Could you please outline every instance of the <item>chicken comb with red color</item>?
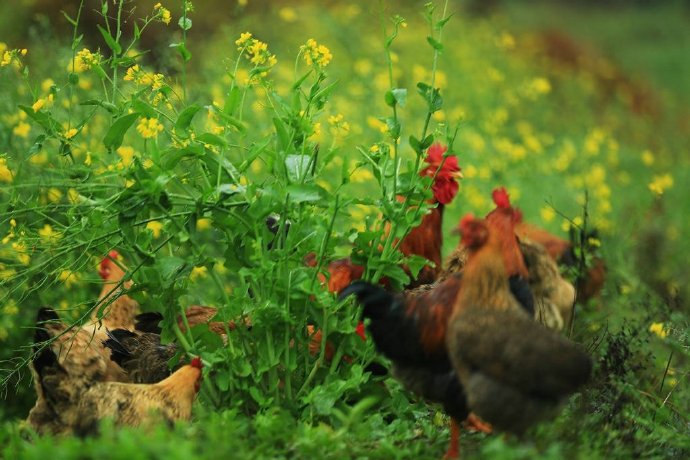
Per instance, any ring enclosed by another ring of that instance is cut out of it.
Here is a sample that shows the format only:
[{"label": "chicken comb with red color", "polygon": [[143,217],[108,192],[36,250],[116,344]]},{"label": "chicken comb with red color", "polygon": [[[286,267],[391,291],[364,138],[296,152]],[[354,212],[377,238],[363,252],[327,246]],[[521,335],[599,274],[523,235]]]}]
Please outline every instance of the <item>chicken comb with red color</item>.
[{"label": "chicken comb with red color", "polygon": [[471,213],[468,213],[462,217],[458,226],[459,227],[457,227],[460,233],[464,233],[468,231],[472,222],[475,220],[475,216]]},{"label": "chicken comb with red color", "polygon": [[100,262],[99,269],[99,276],[104,280],[108,278],[110,268],[110,264],[119,257],[119,253],[115,250],[111,250],[107,256]]},{"label": "chicken comb with red color", "polygon": [[497,207],[506,209],[511,207],[509,196],[504,186],[496,189],[492,192],[492,196],[494,203]]},{"label": "chicken comb with red color", "polygon": [[201,357],[195,357],[191,360],[190,364],[191,366],[196,368],[201,369],[203,368],[203,364],[200,358]]}]

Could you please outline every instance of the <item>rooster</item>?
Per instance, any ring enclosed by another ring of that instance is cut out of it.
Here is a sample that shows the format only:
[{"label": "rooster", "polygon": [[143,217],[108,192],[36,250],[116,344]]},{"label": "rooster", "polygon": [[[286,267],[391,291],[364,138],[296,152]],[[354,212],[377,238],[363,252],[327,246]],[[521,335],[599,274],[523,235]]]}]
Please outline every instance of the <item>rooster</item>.
[{"label": "rooster", "polygon": [[457,194],[459,186],[458,180],[463,177],[456,156],[450,155],[444,158],[447,148],[436,142],[428,149],[425,161],[428,165],[419,174],[433,179],[432,189],[433,197],[429,203],[436,204],[423,218],[419,226],[412,229],[400,243],[399,249],[406,256],[416,255],[423,257],[432,262],[435,266],[425,265],[416,277],[407,285],[408,289],[432,283],[436,280],[442,269],[443,217],[445,206],[451,202]]},{"label": "rooster", "polygon": [[[481,431],[489,431],[490,427],[471,415],[460,381],[452,365],[446,343],[446,329],[462,287],[465,282],[462,271],[447,274],[444,280],[396,295],[390,293],[382,288],[363,281],[357,281],[341,292],[341,299],[353,293],[363,306],[362,317],[370,319],[368,329],[378,350],[394,362],[393,374],[411,391],[429,401],[441,403],[451,418],[451,441],[447,454],[450,459],[458,455],[459,422],[467,419],[469,425]],[[526,270],[521,255],[516,258],[517,242],[514,233],[514,226],[520,216],[519,210],[512,209],[500,189],[493,194],[497,207],[488,216],[501,240],[501,258],[503,263],[512,267],[513,276],[506,280],[513,291],[512,299],[520,299],[526,317],[533,314],[534,304],[530,289],[524,277]]]},{"label": "rooster", "polygon": [[468,260],[463,272],[463,283],[447,328],[446,342],[453,365],[465,390],[468,405],[476,414],[500,430],[521,434],[531,425],[552,415],[563,398],[574,392],[589,380],[592,365],[591,358],[577,346],[557,333],[534,321],[525,312],[511,292],[504,255],[506,239],[483,220],[467,217],[461,223],[462,239],[469,252]]},{"label": "rooster", "polygon": [[191,406],[198,387],[201,374],[201,363],[198,358],[169,377],[155,385],[139,385],[107,380],[108,367],[115,364],[91,343],[93,339],[86,330],[80,329],[71,335],[52,308],[40,308],[34,342],[34,357],[32,365],[38,396],[37,404],[30,412],[27,423],[40,433],[82,435],[92,433],[97,427],[97,422],[106,417],[115,419],[116,424],[135,426],[155,420],[155,415],[150,412],[155,409],[163,419],[170,421],[190,418]]},{"label": "rooster", "polygon": [[[552,329],[561,330],[569,323],[575,299],[575,287],[562,277],[555,262],[551,257],[547,249],[540,244],[524,237],[518,239],[520,256],[514,251],[507,261],[511,287],[515,295],[519,295],[517,286],[524,290],[525,273],[527,273],[527,282],[532,295],[534,308],[534,319]],[[487,216],[487,221],[496,228],[501,225],[501,220],[514,222],[508,224],[515,228],[515,233],[519,234],[524,225],[521,212],[511,206],[509,196],[503,187],[495,190],[492,195],[497,208]],[[445,279],[448,275],[462,270],[467,260],[467,249],[461,244],[449,257],[446,263],[446,268],[438,278]],[[526,306],[529,302],[529,297],[525,290],[520,303]]]},{"label": "rooster", "polygon": [[[394,362],[394,373],[410,390],[431,401],[443,404],[445,410],[451,417],[451,442],[446,456],[455,457],[458,452],[459,421],[464,420],[473,408],[468,402],[456,370],[451,364],[449,353],[453,349],[447,346],[447,328],[462,289],[468,283],[461,270],[465,263],[466,253],[466,249],[457,252],[456,271],[444,273],[444,279],[433,285],[423,287],[395,296],[378,287],[365,282],[356,282],[341,293],[341,297],[356,293],[359,302],[364,306],[363,316],[370,319],[369,330],[378,349]],[[493,194],[496,209],[489,214],[484,225],[488,234],[489,228],[496,237],[498,248],[497,260],[503,268],[504,280],[508,287],[508,301],[519,309],[524,317],[529,319],[534,313],[534,300],[525,276],[529,276],[515,233],[515,226],[522,216],[518,210],[511,207],[504,189],[496,189]],[[484,432],[489,427],[480,423],[470,415],[469,422]],[[491,296],[491,291],[487,290],[483,293]]]},{"label": "rooster", "polygon": [[[123,328],[132,330],[134,327],[133,318],[139,311],[139,304],[125,293],[127,289],[131,288],[132,284],[131,280],[122,282],[125,272],[119,263],[121,258],[118,252],[113,250],[103,259],[99,265],[99,274],[105,283],[100,293],[98,307],[105,305],[103,312],[102,319],[98,317],[99,308],[94,309],[91,318],[92,322],[97,329],[104,327],[108,329],[119,328]],[[121,282],[122,286],[118,286]]]},{"label": "rooster", "polygon": [[[400,243],[399,250],[406,256],[417,255],[425,258],[433,263],[422,268],[416,278],[412,279],[407,287],[409,289],[434,282],[442,268],[442,249],[443,243],[442,224],[445,205],[449,204],[457,194],[459,187],[458,181],[462,176],[457,157],[453,155],[444,156],[447,148],[436,142],[428,149],[425,161],[428,165],[419,172],[420,176],[429,177],[433,180],[432,189],[433,197],[429,204],[437,204],[423,218],[419,226],[412,229]],[[364,267],[352,263],[349,257],[331,262],[328,267],[327,287],[330,292],[339,293],[354,281],[360,279],[364,272]],[[315,355],[321,348],[322,332],[312,326],[307,328],[310,339],[309,350]],[[364,341],[366,338],[362,322],[357,324],[357,333]],[[309,266],[317,266],[314,255],[308,255],[305,261]],[[326,352],[333,349],[332,345],[326,344]],[[320,275],[321,282],[325,282],[327,277]]]}]

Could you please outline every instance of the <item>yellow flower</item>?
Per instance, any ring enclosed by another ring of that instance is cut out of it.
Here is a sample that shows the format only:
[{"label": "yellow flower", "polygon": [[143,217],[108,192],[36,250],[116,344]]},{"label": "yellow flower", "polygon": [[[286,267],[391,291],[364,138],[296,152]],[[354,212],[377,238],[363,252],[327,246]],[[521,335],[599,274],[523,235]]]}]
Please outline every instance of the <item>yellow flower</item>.
[{"label": "yellow flower", "polygon": [[235,43],[240,49],[252,38],[252,34],[249,32],[243,32],[245,33],[241,33],[240,38],[235,41]]},{"label": "yellow flower", "polygon": [[297,14],[293,8],[288,7],[284,7],[279,10],[279,15],[282,20],[286,22],[293,22],[297,20]]},{"label": "yellow flower", "polygon": [[38,230],[38,234],[44,242],[49,243],[53,243],[58,241],[61,237],[60,233],[53,230],[52,226],[46,223],[42,229]]},{"label": "yellow flower", "polygon": [[140,72],[140,70],[139,65],[135,65],[133,66],[128,68],[123,79],[127,81],[135,81],[137,76]]},{"label": "yellow flower", "polygon": [[36,112],[40,111],[45,105],[46,104],[46,100],[42,98],[39,98],[32,106],[33,111]]},{"label": "yellow flower", "polygon": [[63,194],[58,188],[52,187],[47,191],[47,196],[48,200],[52,203],[56,203],[60,201],[63,195]]},{"label": "yellow flower", "polygon": [[202,231],[210,229],[212,226],[212,220],[209,218],[201,218],[197,220],[196,225],[196,230],[198,231]]},{"label": "yellow flower", "polygon": [[154,238],[159,238],[163,225],[161,222],[157,221],[152,221],[147,223],[146,228],[150,230],[153,234]]},{"label": "yellow flower", "polygon": [[301,46],[300,50],[303,54],[306,63],[310,66],[315,65],[321,68],[325,67],[329,64],[333,57],[329,49],[325,45],[320,45],[313,39],[308,39],[306,44]]},{"label": "yellow flower", "polygon": [[653,153],[648,150],[646,150],[642,153],[641,157],[642,161],[645,166],[650,166],[654,164],[655,158],[653,154]]},{"label": "yellow flower", "polygon": [[555,210],[550,206],[545,206],[541,208],[540,213],[543,222],[550,222],[555,218],[556,214]]},{"label": "yellow flower", "polygon": [[541,77],[533,80],[531,86],[534,91],[538,94],[548,94],[551,90],[551,86],[549,80],[545,78]]},{"label": "yellow flower", "polygon": [[58,276],[59,281],[63,282],[67,288],[71,287],[72,285],[77,284],[80,280],[79,276],[77,273],[70,270],[62,270]]},{"label": "yellow flower", "polygon": [[129,146],[122,146],[117,149],[117,154],[121,157],[121,162],[124,167],[128,167],[132,162],[135,155],[135,151],[133,147]]},{"label": "yellow flower", "polygon": [[157,119],[153,118],[141,118],[137,126],[137,130],[144,139],[152,138],[157,136],[159,132],[163,130],[163,126]]},{"label": "yellow flower", "polygon": [[198,266],[200,267],[195,267],[191,270],[190,277],[190,281],[194,281],[199,278],[203,278],[207,276],[208,269],[204,266]]},{"label": "yellow flower", "polygon": [[13,177],[12,173],[7,165],[7,160],[4,158],[0,158],[0,182],[4,182],[11,183],[13,179]]},{"label": "yellow flower", "polygon": [[674,184],[673,177],[669,173],[662,175],[655,175],[652,181],[648,185],[649,190],[658,196],[662,195],[666,190],[671,188]]},{"label": "yellow flower", "polygon": [[75,70],[78,72],[88,70],[95,66],[100,64],[101,59],[101,55],[98,53],[93,53],[86,48],[85,48],[78,52],[75,58]]},{"label": "yellow flower", "polygon": [[154,7],[154,15],[156,15],[160,21],[167,25],[170,23],[171,19],[171,13],[168,9],[163,7],[161,3],[157,3]]},{"label": "yellow flower", "polygon": [[6,304],[3,309],[3,313],[10,316],[15,315],[19,312],[19,310],[17,306],[15,301],[11,298]]},{"label": "yellow flower", "polygon": [[31,128],[31,127],[28,123],[24,122],[20,122],[20,123],[16,125],[13,129],[13,134],[20,137],[24,138],[28,138]]},{"label": "yellow flower", "polygon": [[64,135],[66,139],[70,139],[74,137],[78,132],[79,131],[75,128],[71,128]]},{"label": "yellow flower", "polygon": [[664,329],[664,324],[660,322],[658,323],[652,323],[649,328],[649,331],[655,334],[662,339],[667,337],[668,335],[668,331]]}]

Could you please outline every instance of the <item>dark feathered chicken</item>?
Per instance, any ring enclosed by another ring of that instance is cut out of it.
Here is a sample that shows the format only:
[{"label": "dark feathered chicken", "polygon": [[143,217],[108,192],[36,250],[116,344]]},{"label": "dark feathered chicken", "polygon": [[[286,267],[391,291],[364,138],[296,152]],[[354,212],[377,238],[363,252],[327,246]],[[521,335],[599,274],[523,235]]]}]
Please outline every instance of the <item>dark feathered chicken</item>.
[{"label": "dark feathered chicken", "polygon": [[462,221],[463,242],[470,251],[467,263],[463,271],[464,280],[447,332],[447,344],[451,359],[465,390],[469,406],[475,413],[501,430],[522,433],[532,424],[553,414],[562,399],[575,391],[589,379],[592,364],[589,356],[573,343],[532,320],[519,305],[510,290],[506,265],[503,255],[505,240],[482,220],[468,218]]},{"label": "dark feathered chicken", "polygon": [[[493,413],[476,411],[472,401],[463,389],[462,380],[457,373],[459,368],[450,364],[458,350],[455,344],[457,340],[450,328],[461,328],[451,324],[451,315],[458,315],[462,292],[472,292],[510,310],[511,315],[525,320],[517,320],[508,328],[512,334],[518,334],[517,327],[523,327],[525,332],[519,334],[526,341],[534,333],[539,334],[543,328],[533,321],[530,309],[517,300],[525,291],[523,282],[516,281],[511,285],[507,271],[506,254],[512,254],[517,245],[512,224],[516,221],[506,214],[505,226],[495,225],[491,227],[495,242],[491,262],[500,267],[500,272],[488,274],[479,284],[476,276],[467,278],[464,272],[449,274],[445,280],[432,286],[427,286],[399,295],[390,294],[381,288],[362,281],[355,282],[340,295],[356,294],[363,307],[363,316],[370,319],[369,331],[378,349],[394,362],[394,372],[403,382],[407,388],[432,401],[441,403],[455,422],[465,419],[471,409],[484,419],[484,413],[493,418]],[[489,234],[489,224],[472,218],[464,220],[465,242],[473,236],[477,240]],[[546,336],[550,342],[554,342],[554,352],[563,351],[557,347],[564,341],[549,331]],[[457,439],[452,435],[448,456],[457,455]],[[497,363],[491,361],[496,356],[489,356],[481,364],[491,367]],[[488,340],[480,329],[475,331],[480,342]],[[504,429],[513,428],[501,419],[497,426]],[[468,319],[468,324],[481,318],[482,313]],[[470,231],[469,222],[478,222],[477,229]],[[477,394],[475,381],[467,382],[473,384],[472,391]],[[490,423],[497,419],[486,418]],[[573,385],[578,386],[577,380],[573,380]],[[536,341],[543,339],[540,334]],[[553,407],[558,402],[555,397]],[[480,410],[486,410],[480,405]]]},{"label": "dark feathered chicken", "polygon": [[107,332],[108,338],[103,345],[112,350],[111,359],[117,363],[127,374],[133,383],[156,383],[168,377],[171,373],[169,362],[178,350],[176,344],[162,345],[158,334],[148,332],[136,333],[121,329]]}]

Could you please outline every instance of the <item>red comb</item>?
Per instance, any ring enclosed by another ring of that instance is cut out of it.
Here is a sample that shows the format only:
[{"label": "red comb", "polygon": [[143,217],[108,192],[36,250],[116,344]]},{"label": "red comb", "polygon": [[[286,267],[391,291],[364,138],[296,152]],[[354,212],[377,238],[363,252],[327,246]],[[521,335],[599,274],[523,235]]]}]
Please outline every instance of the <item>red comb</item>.
[{"label": "red comb", "polygon": [[509,196],[504,186],[496,189],[492,192],[492,196],[493,200],[497,207],[502,208],[506,208],[506,209],[511,207]]},{"label": "red comb", "polygon": [[201,369],[203,368],[203,364],[200,358],[201,357],[195,357],[191,360],[190,364],[191,366],[196,368]]},{"label": "red comb", "polygon": [[107,279],[109,272],[109,267],[111,262],[119,257],[119,253],[115,250],[111,250],[107,256],[100,262],[99,269],[99,275],[103,280]]},{"label": "red comb", "polygon": [[471,224],[471,222],[475,220],[475,216],[471,213],[468,213],[462,217],[458,226],[458,227],[463,234],[468,228]]}]

